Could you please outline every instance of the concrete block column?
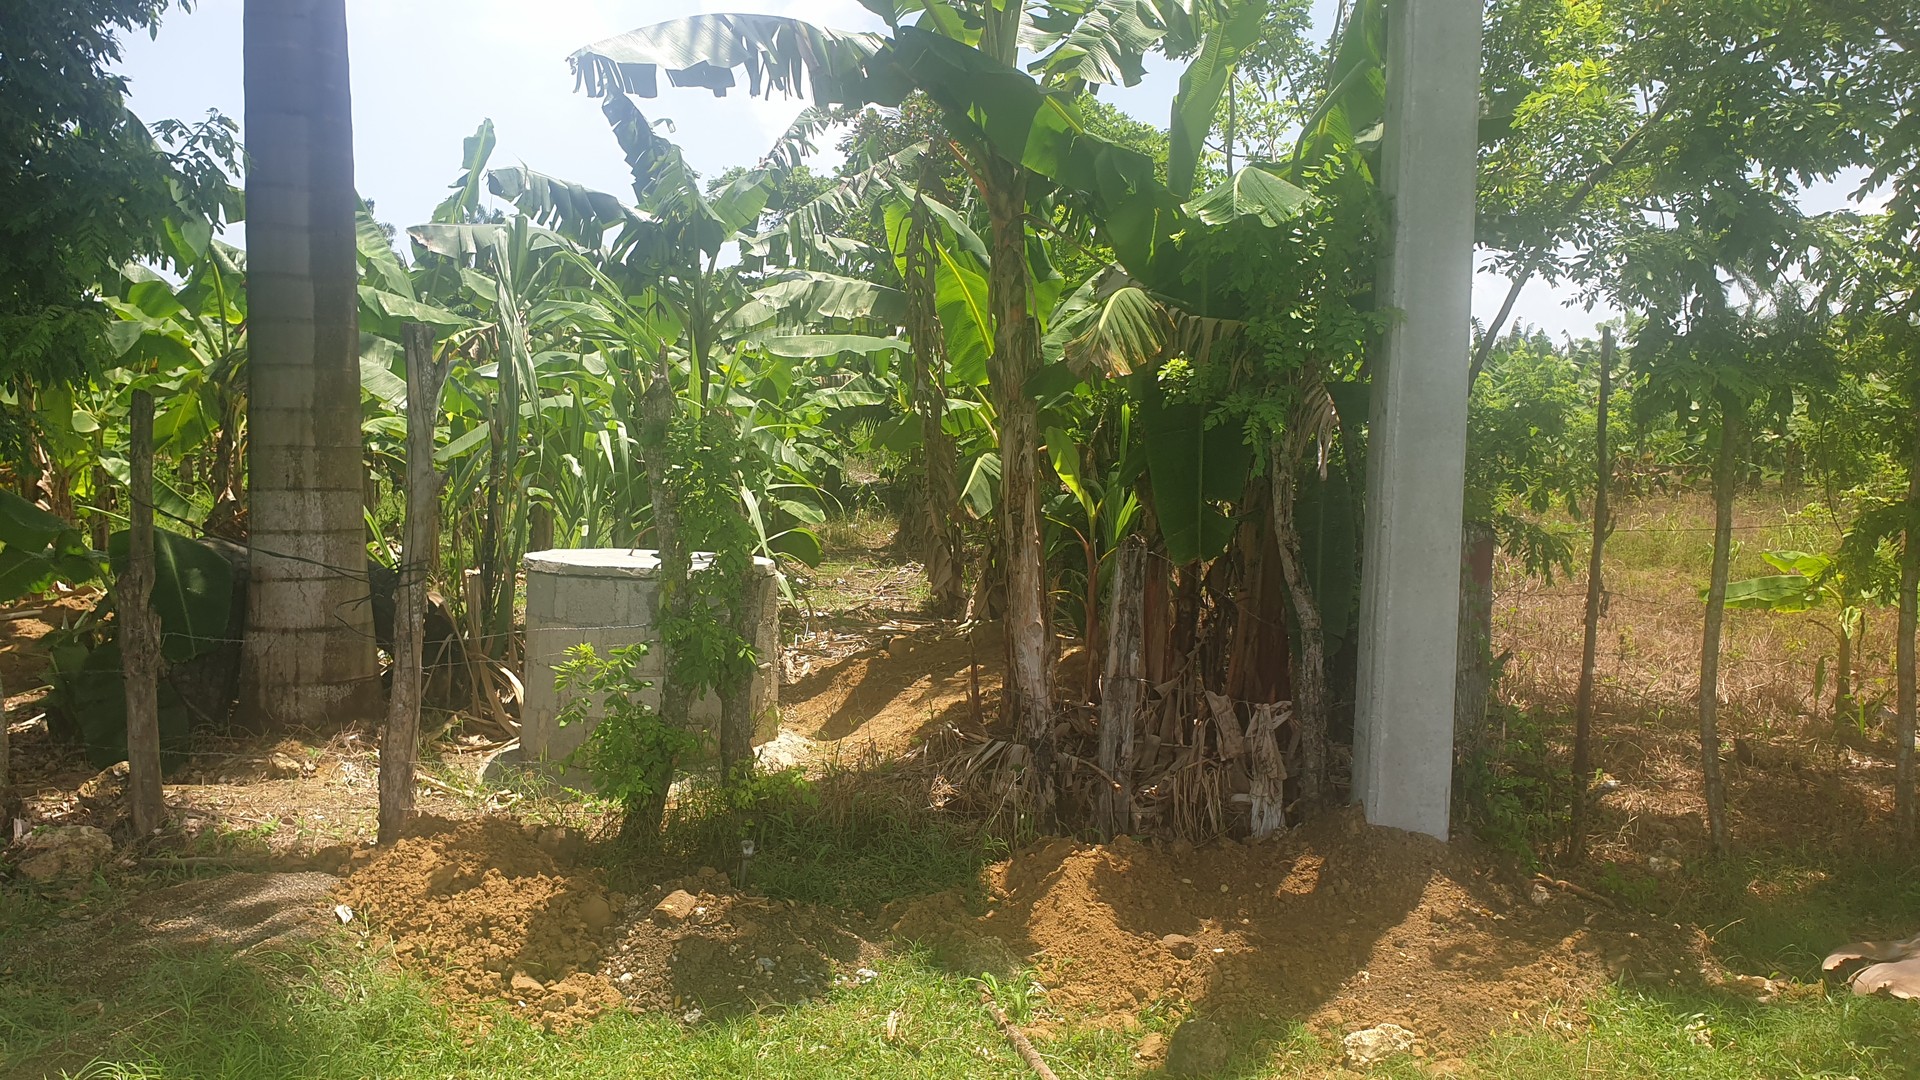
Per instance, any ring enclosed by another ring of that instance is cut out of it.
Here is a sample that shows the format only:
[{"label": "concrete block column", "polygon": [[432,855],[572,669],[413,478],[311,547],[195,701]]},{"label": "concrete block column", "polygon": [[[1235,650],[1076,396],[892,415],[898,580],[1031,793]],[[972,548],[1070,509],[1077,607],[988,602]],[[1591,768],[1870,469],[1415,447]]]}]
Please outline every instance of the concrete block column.
[{"label": "concrete block column", "polygon": [[1390,205],[1390,247],[1383,302],[1400,313],[1373,381],[1353,787],[1371,823],[1447,837],[1449,819],[1469,355],[1482,0],[1400,0],[1391,10],[1383,181]]}]

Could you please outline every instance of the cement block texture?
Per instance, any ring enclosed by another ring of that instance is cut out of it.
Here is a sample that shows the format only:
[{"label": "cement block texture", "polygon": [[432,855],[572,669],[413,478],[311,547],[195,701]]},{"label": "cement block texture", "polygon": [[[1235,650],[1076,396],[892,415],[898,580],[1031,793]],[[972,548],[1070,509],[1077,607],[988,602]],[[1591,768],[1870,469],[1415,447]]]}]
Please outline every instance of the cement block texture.
[{"label": "cement block texture", "polygon": [[[658,552],[650,549],[555,549],[526,555],[526,645],[523,675],[522,758],[527,764],[563,770],[567,757],[584,742],[596,719],[562,728],[556,718],[564,702],[556,690],[554,671],[574,645],[591,644],[600,652],[644,641],[653,648],[638,669],[644,676],[659,677],[663,664],[652,617],[659,570]],[[777,570],[771,559],[755,558],[748,597],[759,664],[750,689],[756,743],[772,738],[778,727],[777,664],[779,647]],[[719,699],[709,694],[694,703],[693,717],[708,737],[719,718]],[[712,557],[704,552],[694,554],[696,569]],[[585,779],[577,770],[565,770],[570,783]],[[657,687],[648,697],[657,704]]]}]

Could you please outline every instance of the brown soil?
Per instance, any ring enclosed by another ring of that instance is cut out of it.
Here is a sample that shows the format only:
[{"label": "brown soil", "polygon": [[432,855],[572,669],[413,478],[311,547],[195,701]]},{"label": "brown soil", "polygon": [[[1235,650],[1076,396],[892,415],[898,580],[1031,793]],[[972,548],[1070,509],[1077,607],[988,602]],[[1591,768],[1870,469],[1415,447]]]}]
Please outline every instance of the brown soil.
[{"label": "brown soil", "polygon": [[[629,897],[607,890],[598,871],[577,866],[578,838],[561,829],[524,827],[506,818],[488,817],[461,823],[431,821],[389,850],[364,854],[337,894],[367,925],[390,938],[399,963],[437,980],[456,1001],[504,1002],[536,1023],[562,1028],[615,1009],[672,1010],[687,1018],[816,996],[847,976],[873,950],[838,917],[819,910],[740,894],[712,869]],[[675,889],[695,893],[698,907],[685,922],[652,919],[653,905]]]},{"label": "brown soil", "polygon": [[400,963],[439,980],[450,997],[475,1001],[506,1000],[538,1022],[563,1026],[620,1006],[619,994],[596,972],[622,898],[606,891],[596,873],[563,867],[554,854],[564,846],[564,836],[541,844],[548,836],[505,819],[488,817],[462,823],[423,821],[419,832],[366,859],[339,888],[339,897],[371,926],[389,936]]},{"label": "brown soil", "polygon": [[1020,853],[990,871],[994,902],[984,916],[969,917],[951,895],[911,904],[896,913],[895,935],[930,943],[948,962],[977,970],[997,952],[1030,957],[1053,1004],[1070,1010],[1130,1014],[1156,1002],[1189,1003],[1201,1012],[1243,1019],[1303,1018],[1318,1028],[1345,1030],[1391,1021],[1415,1030],[1435,1051],[1465,1046],[1514,1021],[1550,1022],[1553,1002],[1581,1001],[1627,967],[1666,974],[1687,948],[1680,936],[1554,890],[1536,894],[1528,881],[1505,880],[1466,843],[1447,845],[1411,834],[1369,829],[1349,810],[1265,844],[1145,845],[1125,838],[1103,847],[1055,839]]},{"label": "brown soil", "polygon": [[983,714],[992,715],[998,691],[1001,645],[997,629],[980,628],[971,639],[964,632],[929,629],[880,636],[876,642],[842,657],[816,660],[808,673],[781,690],[783,723],[818,743],[838,743],[842,748],[893,756],[906,752],[949,723],[964,727],[975,726],[972,693],[977,679]]},{"label": "brown soil", "polygon": [[[708,869],[688,879],[664,883],[630,902],[629,908],[637,917],[627,923],[602,969],[638,1011],[672,1011],[685,1018],[742,1011],[819,996],[838,982],[860,978],[860,965],[871,962],[878,950],[851,928],[846,917],[827,910],[733,892],[719,873]],[[678,890],[693,894],[697,906],[686,922],[663,925],[648,916],[659,899]]]}]

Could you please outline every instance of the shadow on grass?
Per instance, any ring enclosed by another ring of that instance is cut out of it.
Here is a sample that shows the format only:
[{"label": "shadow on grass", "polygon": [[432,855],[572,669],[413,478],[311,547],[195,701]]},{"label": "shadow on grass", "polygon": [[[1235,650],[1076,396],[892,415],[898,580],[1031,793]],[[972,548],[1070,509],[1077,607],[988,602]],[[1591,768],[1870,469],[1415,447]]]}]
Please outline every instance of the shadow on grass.
[{"label": "shadow on grass", "polygon": [[[954,818],[930,809],[924,784],[885,764],[874,768],[841,771],[808,781],[793,773],[765,774],[744,790],[728,791],[712,785],[690,787],[670,810],[657,852],[651,857],[609,848],[607,856],[615,878],[658,880],[666,864],[720,869],[748,890],[774,898],[855,910],[872,917],[891,902],[956,889],[979,901],[982,869],[1005,853]],[[752,844],[752,858],[742,859],[743,841]]]},{"label": "shadow on grass", "polygon": [[1763,976],[1784,975],[1803,980],[1819,980],[1822,957],[1848,941],[1909,936],[1920,929],[1920,864],[1894,855],[1840,857],[1822,850],[1774,851],[1706,864],[1676,905],[1675,918],[1699,925],[1712,937],[1717,958],[1732,971]]},{"label": "shadow on grass", "polygon": [[[328,1080],[374,1076],[396,1080],[453,1076],[483,1080],[522,1080],[527,1077],[764,1078],[768,1080],[855,1076],[908,1080],[1013,1079],[1028,1075],[963,982],[937,974],[910,955],[883,961],[877,978],[810,1005],[688,1027],[668,1018],[615,1014],[574,1030],[549,1033],[503,1014],[449,1009],[434,1003],[424,983],[383,968],[377,958],[337,948],[246,960],[219,954],[158,957],[101,1010],[74,1009],[83,992],[76,985],[42,988],[42,1004],[23,1016],[21,987],[0,989],[0,1076],[118,1078],[194,1077],[209,1080]],[[1129,1043],[1110,1032],[1078,1031],[1044,1044],[1047,1056],[1070,1076],[1115,1077],[1133,1074]],[[43,1021],[44,1029],[22,1036],[20,1020]]]}]

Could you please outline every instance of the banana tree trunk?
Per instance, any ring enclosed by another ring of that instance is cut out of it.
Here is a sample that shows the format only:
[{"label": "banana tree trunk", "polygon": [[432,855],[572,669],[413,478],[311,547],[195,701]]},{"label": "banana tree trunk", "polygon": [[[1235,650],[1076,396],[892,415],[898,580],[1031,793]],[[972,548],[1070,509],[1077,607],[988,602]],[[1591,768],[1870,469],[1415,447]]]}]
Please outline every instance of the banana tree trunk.
[{"label": "banana tree trunk", "polygon": [[910,394],[922,427],[922,451],[926,488],[919,505],[924,519],[924,558],[930,593],[929,609],[940,618],[956,618],[965,607],[966,595],[961,557],[955,446],[944,430],[945,376],[944,340],[936,309],[931,251],[926,239],[926,209],[916,202],[906,255],[905,278],[908,329],[911,339]]},{"label": "banana tree trunk", "polygon": [[1710,840],[1715,853],[1724,853],[1728,846],[1724,779],[1721,768],[1720,741],[1717,723],[1718,699],[1718,675],[1733,527],[1733,503],[1737,488],[1736,449],[1740,432],[1740,418],[1724,404],[1721,409],[1721,441],[1716,458],[1713,483],[1715,510],[1714,553],[1704,620],[1698,708],[1699,712],[1701,764]]},{"label": "banana tree trunk", "polygon": [[1133,774],[1136,762],[1138,725],[1146,705],[1146,683],[1143,677],[1144,657],[1144,602],[1149,555],[1143,540],[1137,536],[1125,540],[1116,555],[1108,647],[1100,693],[1098,762],[1109,784],[1095,801],[1096,825],[1101,835],[1109,839],[1135,828]]},{"label": "banana tree trunk", "polygon": [[1300,791],[1302,805],[1312,807],[1324,797],[1326,787],[1329,698],[1323,616],[1306,573],[1302,542],[1295,514],[1297,464],[1276,444],[1271,459],[1273,525],[1283,574],[1293,603],[1300,631],[1293,684],[1293,712],[1300,735]]},{"label": "banana tree trunk", "polygon": [[244,21],[244,72],[248,142],[249,333],[248,464],[251,566],[240,717],[255,728],[330,727],[375,716],[381,704],[367,587],[358,346],[354,176],[345,0],[249,0]]},{"label": "banana tree trunk", "polygon": [[995,342],[988,368],[999,423],[1002,471],[999,513],[1007,590],[1005,624],[1007,663],[1002,705],[1018,740],[1028,750],[1028,790],[1035,811],[1047,813],[1053,800],[1053,747],[1050,675],[1050,644],[1043,530],[1038,489],[1039,438],[1037,408],[1026,386],[1041,362],[1039,329],[1032,310],[1026,248],[1026,175],[1021,165],[995,156],[987,162],[987,196],[993,247],[988,299],[995,320]]}]

